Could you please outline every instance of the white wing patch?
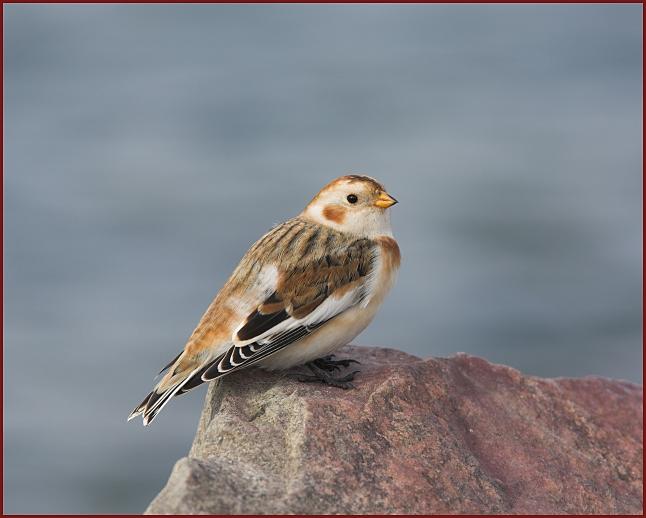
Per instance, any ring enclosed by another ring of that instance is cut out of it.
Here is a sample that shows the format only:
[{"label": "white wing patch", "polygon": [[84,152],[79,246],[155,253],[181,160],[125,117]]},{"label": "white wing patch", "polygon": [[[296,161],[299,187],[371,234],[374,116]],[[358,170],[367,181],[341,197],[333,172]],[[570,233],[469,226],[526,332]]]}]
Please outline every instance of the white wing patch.
[{"label": "white wing patch", "polygon": [[234,345],[240,347],[257,342],[261,344],[274,335],[287,331],[301,327],[313,327],[317,324],[326,321],[358,303],[361,297],[361,293],[365,287],[360,286],[345,293],[342,297],[338,298],[331,295],[324,301],[312,312],[302,319],[298,319],[291,317],[281,322],[263,333],[248,340],[242,341],[236,338],[239,330],[244,326],[244,322],[235,329],[232,336],[232,341]]}]

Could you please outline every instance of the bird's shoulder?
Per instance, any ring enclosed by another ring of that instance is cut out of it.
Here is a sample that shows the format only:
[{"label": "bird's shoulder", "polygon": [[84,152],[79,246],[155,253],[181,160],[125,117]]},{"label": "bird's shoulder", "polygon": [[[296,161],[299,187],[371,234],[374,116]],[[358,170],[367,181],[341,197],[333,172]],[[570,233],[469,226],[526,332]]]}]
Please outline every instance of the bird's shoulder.
[{"label": "bird's shoulder", "polygon": [[[262,275],[263,269],[274,267],[284,283],[297,273],[318,270],[328,270],[335,267],[356,263],[359,268],[364,267],[368,268],[379,244],[376,240],[345,233],[300,217],[296,217],[275,226],[254,243],[242,259],[230,279],[233,284],[247,284],[255,278]],[[302,277],[299,281],[307,281]]]}]

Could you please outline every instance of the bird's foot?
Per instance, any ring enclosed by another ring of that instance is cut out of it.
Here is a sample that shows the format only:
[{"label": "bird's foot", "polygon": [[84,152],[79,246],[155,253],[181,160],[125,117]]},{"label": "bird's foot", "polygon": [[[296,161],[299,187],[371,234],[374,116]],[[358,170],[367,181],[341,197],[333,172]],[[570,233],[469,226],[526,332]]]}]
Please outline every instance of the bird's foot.
[{"label": "bird's foot", "polygon": [[333,354],[317,359],[309,363],[313,363],[317,367],[328,372],[339,370],[341,368],[338,366],[348,367],[352,363],[360,364],[360,362],[356,360],[352,359],[334,360],[335,356],[336,355]]},{"label": "bird's foot", "polygon": [[[333,368],[329,368],[325,369],[318,366],[316,362],[320,361],[320,359],[304,364],[309,368],[312,373],[311,375],[303,374],[298,377],[298,380],[302,382],[320,382],[330,386],[341,388],[345,390],[356,387],[351,382],[359,371],[354,371],[342,377],[334,377],[330,372],[334,370]],[[349,365],[350,360],[342,360],[342,362],[349,362],[344,365],[345,366]],[[334,367],[338,370],[338,365]]]}]

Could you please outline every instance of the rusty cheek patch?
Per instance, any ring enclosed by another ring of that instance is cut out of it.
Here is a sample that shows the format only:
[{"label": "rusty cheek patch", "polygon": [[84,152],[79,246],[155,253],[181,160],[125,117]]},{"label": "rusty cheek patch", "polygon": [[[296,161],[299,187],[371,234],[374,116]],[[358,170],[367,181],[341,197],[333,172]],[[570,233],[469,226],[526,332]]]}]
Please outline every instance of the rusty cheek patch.
[{"label": "rusty cheek patch", "polygon": [[346,212],[344,208],[334,205],[327,205],[323,210],[323,215],[325,218],[338,224],[342,224],[345,218]]}]

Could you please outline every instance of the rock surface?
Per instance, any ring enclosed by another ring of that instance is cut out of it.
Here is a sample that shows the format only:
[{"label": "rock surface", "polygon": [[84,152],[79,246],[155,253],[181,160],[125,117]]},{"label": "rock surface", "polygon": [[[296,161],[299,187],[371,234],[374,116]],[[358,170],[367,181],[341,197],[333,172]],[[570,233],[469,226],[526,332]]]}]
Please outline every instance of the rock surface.
[{"label": "rock surface", "polygon": [[210,387],[197,434],[189,456],[178,461],[166,486],[146,510],[147,514],[217,514],[512,513],[642,513],[643,429],[642,387],[625,382],[599,378],[543,379],[522,375],[516,370],[462,354],[446,359],[423,360],[395,350],[349,346],[337,353],[338,358],[351,357],[362,361],[355,389],[346,391],[316,384],[299,383],[287,374],[245,371],[231,375]]}]

